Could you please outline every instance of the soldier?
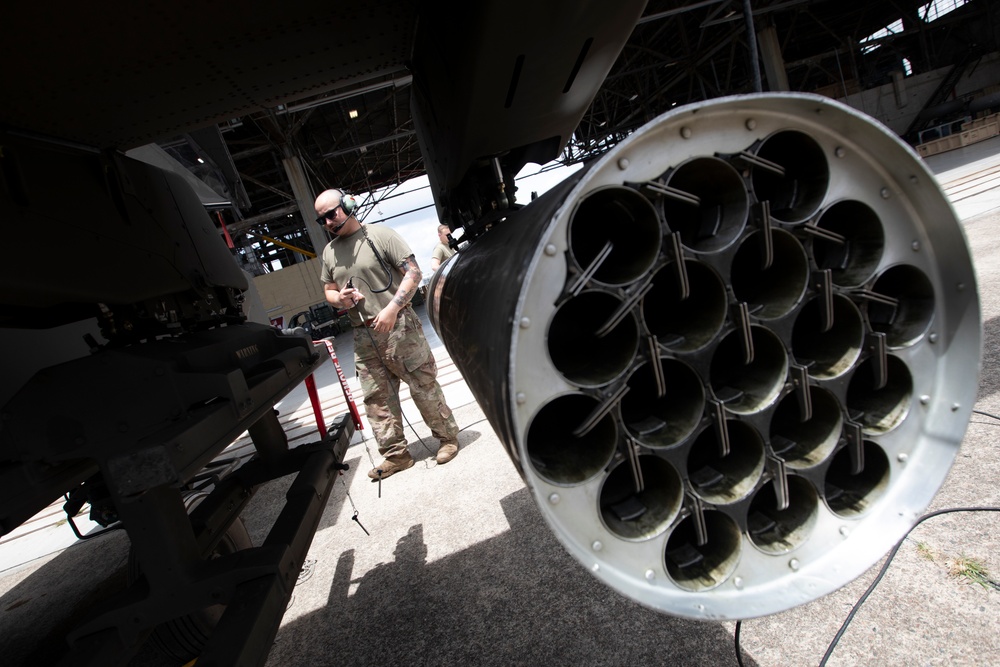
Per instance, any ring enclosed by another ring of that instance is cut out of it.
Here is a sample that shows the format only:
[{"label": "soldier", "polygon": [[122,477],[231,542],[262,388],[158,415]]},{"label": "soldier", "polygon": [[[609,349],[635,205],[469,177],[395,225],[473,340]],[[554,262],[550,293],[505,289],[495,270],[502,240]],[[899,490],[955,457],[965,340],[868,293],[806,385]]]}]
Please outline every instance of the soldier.
[{"label": "soldier", "polygon": [[458,454],[458,427],[437,380],[436,362],[425,338],[420,320],[409,302],[421,282],[422,274],[408,245],[394,229],[379,225],[363,227],[353,213],[357,205],[354,198],[336,189],[329,189],[320,194],[314,203],[318,221],[335,237],[323,250],[321,276],[327,301],[337,308],[349,308],[354,331],[355,358],[368,418],[384,461],[367,474],[372,480],[382,479],[412,466],[414,461],[407,448],[398,393],[401,379],[409,386],[413,400],[434,437],[441,441],[435,460],[444,465]]},{"label": "soldier", "polygon": [[438,226],[437,232],[439,241],[433,251],[430,266],[432,273],[436,271],[446,260],[455,254],[455,250],[450,247],[448,243],[448,234],[451,232],[449,226],[443,224]]}]

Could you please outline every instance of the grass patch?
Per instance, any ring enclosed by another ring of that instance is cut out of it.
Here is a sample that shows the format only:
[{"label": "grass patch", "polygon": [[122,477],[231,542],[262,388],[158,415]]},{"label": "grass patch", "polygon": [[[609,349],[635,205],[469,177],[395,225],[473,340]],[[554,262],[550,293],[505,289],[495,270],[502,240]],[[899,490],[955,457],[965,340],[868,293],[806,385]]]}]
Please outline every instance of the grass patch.
[{"label": "grass patch", "polygon": [[973,583],[977,583],[985,588],[990,588],[992,583],[990,580],[988,571],[984,563],[980,560],[966,556],[963,554],[952,561],[949,570],[950,575],[957,578],[963,578]]}]

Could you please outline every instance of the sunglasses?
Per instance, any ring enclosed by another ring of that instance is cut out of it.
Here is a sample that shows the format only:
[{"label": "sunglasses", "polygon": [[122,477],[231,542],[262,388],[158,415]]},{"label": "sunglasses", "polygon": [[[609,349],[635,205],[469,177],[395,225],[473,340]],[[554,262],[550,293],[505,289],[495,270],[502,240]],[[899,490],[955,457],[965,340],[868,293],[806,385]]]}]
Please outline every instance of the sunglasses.
[{"label": "sunglasses", "polygon": [[340,203],[317,218],[316,217],[316,222],[321,225],[325,226],[326,222],[328,219],[332,220],[335,216],[336,211],[341,207]]}]

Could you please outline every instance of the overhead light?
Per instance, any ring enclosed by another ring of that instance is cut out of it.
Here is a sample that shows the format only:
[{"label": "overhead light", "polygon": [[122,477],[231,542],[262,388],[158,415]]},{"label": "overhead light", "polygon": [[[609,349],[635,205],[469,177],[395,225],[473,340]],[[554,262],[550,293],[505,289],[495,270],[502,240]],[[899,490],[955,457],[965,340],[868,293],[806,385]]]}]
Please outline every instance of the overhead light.
[{"label": "overhead light", "polygon": [[352,119],[356,119],[359,115],[357,110],[355,109],[351,109],[348,113],[350,118]]},{"label": "overhead light", "polygon": [[200,164],[204,164],[205,162],[203,158],[199,157],[197,157],[197,162]]}]

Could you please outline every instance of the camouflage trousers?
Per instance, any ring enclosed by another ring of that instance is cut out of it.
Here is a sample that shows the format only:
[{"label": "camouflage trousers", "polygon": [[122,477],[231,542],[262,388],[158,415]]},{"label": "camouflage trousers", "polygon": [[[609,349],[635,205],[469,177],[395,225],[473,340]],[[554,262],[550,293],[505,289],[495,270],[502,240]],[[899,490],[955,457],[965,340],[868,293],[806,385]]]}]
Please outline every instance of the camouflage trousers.
[{"label": "camouflage trousers", "polygon": [[406,455],[407,445],[399,397],[400,380],[408,385],[413,401],[431,432],[442,444],[458,442],[458,427],[437,380],[437,365],[425,337],[419,316],[408,306],[401,311],[394,328],[390,332],[379,333],[368,327],[355,327],[354,332],[355,361],[363,393],[367,417],[383,458],[391,458]]}]

